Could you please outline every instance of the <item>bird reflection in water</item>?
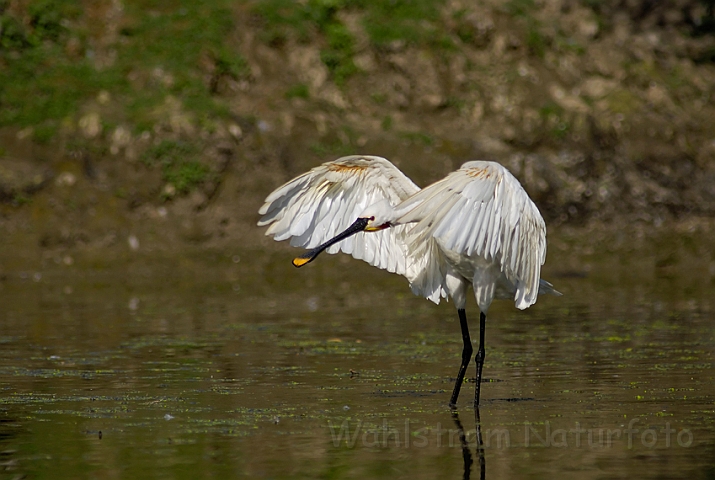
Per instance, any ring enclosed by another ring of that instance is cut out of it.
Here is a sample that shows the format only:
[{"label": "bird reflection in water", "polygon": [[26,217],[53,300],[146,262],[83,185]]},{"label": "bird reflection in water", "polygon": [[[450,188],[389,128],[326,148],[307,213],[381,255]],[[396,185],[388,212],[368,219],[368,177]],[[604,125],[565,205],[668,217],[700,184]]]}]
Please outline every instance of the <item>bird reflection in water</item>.
[{"label": "bird reflection in water", "polygon": [[[470,479],[472,466],[474,462],[469,443],[463,426],[456,410],[452,410],[452,418],[458,430],[464,465],[463,476],[464,480]],[[483,441],[481,433],[481,427],[479,407],[475,407],[475,424],[476,446],[476,453],[479,464],[480,472],[480,480],[486,479],[486,464]]]}]

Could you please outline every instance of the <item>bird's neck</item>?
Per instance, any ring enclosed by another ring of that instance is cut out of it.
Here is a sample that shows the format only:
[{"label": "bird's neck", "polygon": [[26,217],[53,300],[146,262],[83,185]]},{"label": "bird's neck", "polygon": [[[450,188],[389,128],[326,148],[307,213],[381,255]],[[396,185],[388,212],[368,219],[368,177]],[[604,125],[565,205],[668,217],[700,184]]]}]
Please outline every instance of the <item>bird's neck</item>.
[{"label": "bird's neck", "polygon": [[404,216],[415,208],[417,206],[413,203],[403,202],[398,205],[394,207],[391,213],[390,218],[390,222],[391,226],[395,226],[404,224],[408,223],[412,223],[417,220],[411,219],[405,222],[403,219]]}]

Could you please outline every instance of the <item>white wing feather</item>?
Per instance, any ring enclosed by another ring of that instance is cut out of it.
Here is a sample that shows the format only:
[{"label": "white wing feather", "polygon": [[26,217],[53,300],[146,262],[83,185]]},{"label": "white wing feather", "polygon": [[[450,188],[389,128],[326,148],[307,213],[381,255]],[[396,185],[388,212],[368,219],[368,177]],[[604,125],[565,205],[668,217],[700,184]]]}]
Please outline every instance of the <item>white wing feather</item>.
[{"label": "white wing feather", "polygon": [[[267,197],[259,212],[262,216],[258,226],[270,225],[265,235],[273,235],[275,240],[291,239],[291,245],[310,249],[322,244],[344,230],[354,222],[366,207],[387,199],[393,207],[420,190],[418,187],[388,160],[373,156],[348,156],[319,166],[279,187]],[[402,239],[409,226],[398,226],[376,232],[361,232],[329,248],[327,253],[342,251],[379,268],[406,275],[406,247]]]},{"label": "white wing feather", "polygon": [[[515,177],[501,165],[491,162],[476,161],[466,163],[458,170],[414,195],[400,205],[399,210],[407,212],[398,221],[403,224],[417,222],[409,232],[408,243],[416,249],[411,255],[425,255],[428,251],[422,249],[433,249],[432,240],[436,240],[445,254],[464,255],[486,265],[495,261],[505,278],[515,287],[514,300],[517,308],[523,309],[535,303],[539,289],[540,270],[545,260],[546,249],[545,224],[538,210]],[[423,279],[417,285],[417,290],[430,290],[426,286],[437,279]],[[471,279],[476,292],[479,288],[480,276],[476,275]],[[492,286],[486,303],[487,308],[494,294]],[[494,278],[487,275],[483,282],[494,282]]]},{"label": "white wing feather", "polygon": [[[343,251],[376,267],[406,276],[414,292],[437,303],[449,294],[445,276],[449,268],[457,268],[472,281],[480,308],[485,311],[497,293],[514,292],[515,305],[522,310],[535,303],[540,287],[540,270],[546,255],[545,224],[538,210],[515,177],[498,163],[479,161],[469,162],[443,179],[422,190],[385,158],[370,156],[350,156],[323,164],[281,186],[268,196],[259,212],[262,216],[258,226],[270,225],[266,233],[278,240],[291,239],[291,245],[313,249],[346,229],[368,206],[387,200],[401,216],[393,227],[377,232],[361,232],[329,248],[328,253]],[[461,269],[458,265],[466,260],[470,264]]]}]

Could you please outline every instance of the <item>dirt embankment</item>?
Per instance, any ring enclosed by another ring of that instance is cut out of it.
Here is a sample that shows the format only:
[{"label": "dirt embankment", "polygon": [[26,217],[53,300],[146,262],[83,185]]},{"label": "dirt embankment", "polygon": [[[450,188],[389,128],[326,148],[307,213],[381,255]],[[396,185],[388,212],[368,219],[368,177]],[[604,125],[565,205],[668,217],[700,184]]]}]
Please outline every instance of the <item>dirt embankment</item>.
[{"label": "dirt embankment", "polygon": [[[29,35],[39,28],[24,2],[0,2],[5,40],[11,24],[30,40],[0,46],[3,65],[11,70],[31,51],[57,44],[63,54],[89,63],[86,75],[105,76],[116,68],[119,88],[102,81],[73,97],[74,106],[56,120],[30,121],[2,115],[0,163],[0,224],[12,245],[32,243],[46,249],[122,244],[138,248],[131,238],[158,245],[169,240],[228,242],[250,241],[259,201],[277,184],[321,162],[354,152],[386,155],[423,186],[470,159],[494,159],[506,165],[521,180],[552,225],[636,220],[657,225],[677,219],[715,215],[715,43],[712,1],[678,0],[674,2],[543,0],[429,2],[429,9],[413,12],[425,2],[388,2],[392,7],[343,1],[317,11],[315,2],[234,2],[219,13],[228,19],[216,41],[231,52],[209,45],[185,49],[192,70],[187,78],[160,52],[132,63],[130,48],[150,49],[152,37],[142,38],[146,22],[183,14],[169,10],[140,12],[114,0],[72,14],[57,35],[42,37],[34,48]],[[151,93],[151,109],[141,111],[142,91]],[[9,109],[11,88],[6,88],[0,98]],[[210,102],[224,110],[202,110]],[[181,41],[209,42],[201,36]]]}]

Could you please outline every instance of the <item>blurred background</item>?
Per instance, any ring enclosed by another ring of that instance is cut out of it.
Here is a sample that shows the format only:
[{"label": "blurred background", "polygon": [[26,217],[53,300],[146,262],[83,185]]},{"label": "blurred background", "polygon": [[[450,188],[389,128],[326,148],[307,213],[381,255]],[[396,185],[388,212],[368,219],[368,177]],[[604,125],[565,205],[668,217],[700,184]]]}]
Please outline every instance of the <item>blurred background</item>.
[{"label": "blurred background", "polygon": [[348,154],[369,153],[388,157],[423,187],[470,159],[495,159],[511,169],[537,203],[550,226],[660,227],[694,219],[707,223],[715,211],[715,19],[711,0],[525,0],[493,1],[384,0],[126,1],[1,0],[0,11],[0,221],[4,239],[29,248],[127,248],[127,237],[135,235],[144,247],[199,241],[217,245],[256,242],[256,211],[263,197],[280,183],[320,163]]},{"label": "blurred background", "polygon": [[[464,456],[460,446],[416,448],[337,445],[328,426],[358,421],[367,428],[458,428],[446,407],[462,349],[455,309],[411,296],[405,281],[345,256],[327,256],[298,272],[289,264],[297,250],[268,239],[256,225],[260,203],[275,187],[316,165],[351,153],[386,156],[422,187],[473,159],[496,160],[512,170],[541,210],[548,227],[549,251],[543,273],[565,296],[544,298],[524,313],[501,301],[490,309],[481,429],[512,429],[514,448],[485,450],[489,478],[552,478],[555,472],[578,472],[582,478],[713,478],[715,451],[715,337],[712,314],[715,303],[715,1],[707,0],[0,0],[0,478],[232,477],[305,478],[430,478],[478,475],[470,384],[463,389],[461,412],[473,457]],[[525,426],[620,431],[633,420],[657,433],[655,448],[641,441],[631,449],[620,436],[614,448],[533,448],[522,445]],[[690,445],[664,444],[665,425],[693,434]],[[471,299],[466,311],[473,321],[478,311]]]}]

